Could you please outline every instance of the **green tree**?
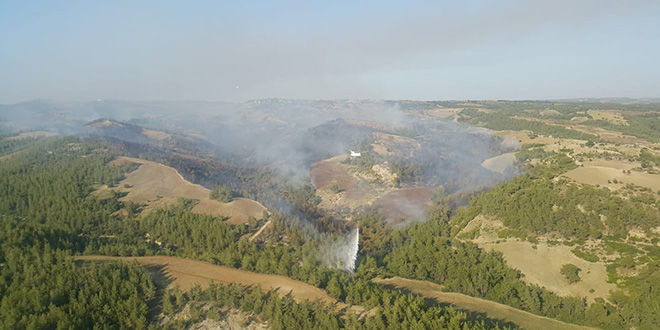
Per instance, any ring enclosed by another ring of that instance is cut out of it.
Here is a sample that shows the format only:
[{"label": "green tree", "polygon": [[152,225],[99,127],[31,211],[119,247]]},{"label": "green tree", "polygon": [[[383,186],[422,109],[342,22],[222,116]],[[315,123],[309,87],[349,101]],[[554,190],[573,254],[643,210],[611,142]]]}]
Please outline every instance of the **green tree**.
[{"label": "green tree", "polygon": [[565,276],[569,283],[576,283],[581,281],[581,279],[579,276],[579,272],[582,270],[576,266],[572,264],[564,264],[561,268],[561,269],[560,273]]},{"label": "green tree", "polygon": [[233,199],[234,195],[231,190],[228,187],[224,186],[216,186],[210,193],[210,198],[213,199],[221,201],[225,203],[230,203]]}]

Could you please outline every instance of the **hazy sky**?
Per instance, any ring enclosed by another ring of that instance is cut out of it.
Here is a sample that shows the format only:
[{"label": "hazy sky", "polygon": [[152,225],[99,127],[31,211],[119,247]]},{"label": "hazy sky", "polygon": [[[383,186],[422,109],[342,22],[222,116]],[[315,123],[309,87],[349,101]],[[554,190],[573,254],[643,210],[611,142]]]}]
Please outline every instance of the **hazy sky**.
[{"label": "hazy sky", "polygon": [[660,97],[660,0],[626,0],[398,1],[50,1],[0,0],[0,103],[9,103],[38,98],[65,100],[119,99],[134,100],[188,99],[238,101],[270,97],[316,99],[356,98],[441,100],[446,99],[525,99],[622,96],[635,97]]}]

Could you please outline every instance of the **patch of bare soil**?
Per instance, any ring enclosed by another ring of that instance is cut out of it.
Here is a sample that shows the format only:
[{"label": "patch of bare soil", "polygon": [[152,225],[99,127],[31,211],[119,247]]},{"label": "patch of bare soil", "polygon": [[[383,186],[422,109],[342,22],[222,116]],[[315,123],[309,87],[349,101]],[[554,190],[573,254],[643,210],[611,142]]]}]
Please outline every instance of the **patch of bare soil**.
[{"label": "patch of bare soil", "polygon": [[536,329],[559,330],[593,330],[593,328],[566,323],[553,319],[532,314],[509,306],[486,300],[472,297],[458,293],[446,292],[442,292],[442,286],[431,282],[423,281],[413,280],[397,277],[386,279],[377,278],[372,281],[382,285],[416,294],[436,300],[439,304],[449,304],[455,306],[456,308],[485,314],[491,319],[514,323],[523,329],[535,330]]},{"label": "patch of bare soil", "polygon": [[[187,329],[194,330],[265,330],[270,328],[267,322],[263,322],[255,315],[241,311],[240,309],[228,309],[224,308],[220,320],[207,319],[192,325]],[[188,307],[187,305],[185,310],[180,313],[185,315],[183,316],[176,316],[183,319],[188,319],[185,314],[189,314]]]},{"label": "patch of bare soil", "polygon": [[332,158],[318,162],[312,165],[310,173],[313,185],[319,190],[329,189],[334,186],[338,187],[340,191],[349,191],[355,189],[357,185],[357,183],[347,170],[346,167],[339,162],[344,159],[344,156],[337,156]]},{"label": "patch of bare soil", "polygon": [[409,188],[392,191],[377,199],[374,204],[379,206],[379,210],[389,223],[396,223],[402,220],[421,220],[425,218],[427,212],[432,205],[431,199],[437,190],[437,187],[420,187],[418,188]]}]

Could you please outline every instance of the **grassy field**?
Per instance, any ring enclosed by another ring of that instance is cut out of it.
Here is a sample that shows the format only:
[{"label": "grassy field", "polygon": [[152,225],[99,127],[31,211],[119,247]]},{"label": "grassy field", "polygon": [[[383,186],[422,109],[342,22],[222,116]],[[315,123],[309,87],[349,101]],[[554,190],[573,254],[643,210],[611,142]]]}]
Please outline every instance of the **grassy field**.
[{"label": "grassy field", "polygon": [[142,128],[141,134],[152,140],[161,141],[165,140],[171,137],[171,135],[161,131],[146,129],[147,128]]},{"label": "grassy field", "polygon": [[[610,290],[616,289],[615,285],[607,282],[608,277],[605,266],[602,262],[593,263],[577,257],[571,252],[572,248],[564,245],[550,246],[544,243],[540,243],[534,248],[532,243],[521,241],[506,241],[498,243],[485,243],[477,241],[478,245],[487,250],[491,249],[503,253],[505,259],[510,266],[519,270],[526,276],[522,279],[527,282],[543,286],[559,295],[585,297],[591,302],[597,297],[608,298]],[[559,273],[563,264],[575,264],[581,270],[579,274],[581,281],[570,285],[565,277]]]},{"label": "grassy field", "polygon": [[200,284],[203,288],[208,287],[210,282],[227,284],[234,283],[246,286],[260,286],[265,290],[275,290],[282,295],[290,295],[297,300],[321,301],[332,304],[338,302],[322,290],[311,285],[279,275],[260,274],[222,266],[215,265],[206,262],[181,258],[165,256],[133,257],[87,256],[79,256],[74,259],[83,263],[90,262],[115,260],[130,261],[136,261],[145,267],[150,273],[159,288],[168,288],[177,285],[185,292],[196,284]]},{"label": "grassy field", "polygon": [[585,330],[593,328],[565,323],[560,321],[540,316],[513,308],[509,306],[486,300],[472,297],[457,293],[443,292],[441,286],[427,281],[413,280],[397,277],[386,279],[374,278],[374,282],[386,286],[420,295],[424,297],[432,299],[441,304],[448,304],[460,309],[487,315],[491,319],[514,323],[523,329],[568,330]]},{"label": "grassy field", "polygon": [[18,134],[18,135],[5,138],[4,140],[10,141],[13,140],[21,140],[29,138],[44,137],[50,137],[59,135],[56,133],[46,131],[35,131],[31,132],[25,132]]},{"label": "grassy field", "polygon": [[100,196],[111,190],[128,193],[122,200],[147,204],[146,211],[157,208],[165,207],[175,202],[180,197],[199,200],[192,211],[196,213],[229,217],[229,222],[236,224],[247,222],[250,218],[261,219],[266,208],[258,202],[244,198],[236,198],[227,204],[209,198],[210,190],[200,185],[193,184],[186,180],[173,168],[157,163],[140,159],[124,157],[119,157],[114,164],[130,162],[139,163],[140,167],[136,170],[127,174],[125,179],[119,183],[118,187],[111,188],[102,187],[95,193]]},{"label": "grassy field", "polygon": [[509,168],[513,166],[516,159],[515,153],[506,153],[501,155],[487,159],[482,162],[481,166],[493,172],[503,173]]},{"label": "grassy field", "polygon": [[[613,190],[619,189],[627,183],[631,183],[640,186],[649,188],[655,191],[660,190],[660,175],[635,171],[631,171],[631,174],[623,173],[623,170],[630,170],[641,165],[638,163],[633,163],[621,161],[616,161],[599,160],[592,162],[585,162],[583,167],[579,167],[569,171],[563,175],[580,183],[605,186]],[[622,183],[616,184],[612,183],[615,179]]]},{"label": "grassy field", "polygon": [[373,147],[375,152],[382,155],[393,156],[391,155],[400,156],[408,156],[412,151],[421,147],[420,143],[413,139],[408,137],[378,132],[373,133],[374,139]]},{"label": "grassy field", "polygon": [[622,116],[620,112],[616,111],[600,110],[587,110],[587,114],[596,120],[603,120],[611,122],[617,125],[628,125],[627,120]]}]

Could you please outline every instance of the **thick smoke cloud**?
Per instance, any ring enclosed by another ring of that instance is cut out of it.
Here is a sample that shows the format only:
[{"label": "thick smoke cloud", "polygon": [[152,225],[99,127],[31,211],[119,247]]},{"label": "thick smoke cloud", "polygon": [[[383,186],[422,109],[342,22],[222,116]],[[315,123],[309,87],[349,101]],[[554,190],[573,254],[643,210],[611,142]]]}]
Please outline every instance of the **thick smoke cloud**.
[{"label": "thick smoke cloud", "polygon": [[[362,151],[365,157],[375,157],[379,163],[384,159],[369,148],[379,136],[395,136],[406,143],[388,146],[393,154],[385,157],[387,162],[415,168],[413,182],[402,181],[402,187],[428,187],[432,190],[442,186],[448,193],[486,187],[517,174],[512,168],[503,174],[491,171],[481,165],[484,160],[516,149],[516,143],[495,137],[485,129],[470,127],[448,120],[431,119],[420,110],[402,110],[396,102],[372,101],[303,101],[269,99],[238,103],[192,102],[144,102],[98,101],[79,103],[36,101],[10,105],[0,105],[0,127],[5,133],[34,130],[46,130],[67,134],[99,134],[137,144],[155,144],[168,142],[151,140],[142,134],[142,127],[166,132],[186,141],[191,148],[208,152],[219,160],[230,159],[238,167],[253,168],[269,167],[274,170],[282,186],[310,183],[310,169],[313,163],[338,155],[346,155],[349,149]],[[346,238],[328,241],[318,256],[323,263],[351,271],[356,253],[356,233],[350,233]],[[396,202],[392,206],[416,219],[424,219],[425,215],[419,204],[419,198],[407,192],[395,196]],[[119,121],[118,128],[100,131],[88,123],[103,118]],[[310,238],[328,240],[303,218],[299,225]],[[276,205],[285,209],[291,205]]]}]

